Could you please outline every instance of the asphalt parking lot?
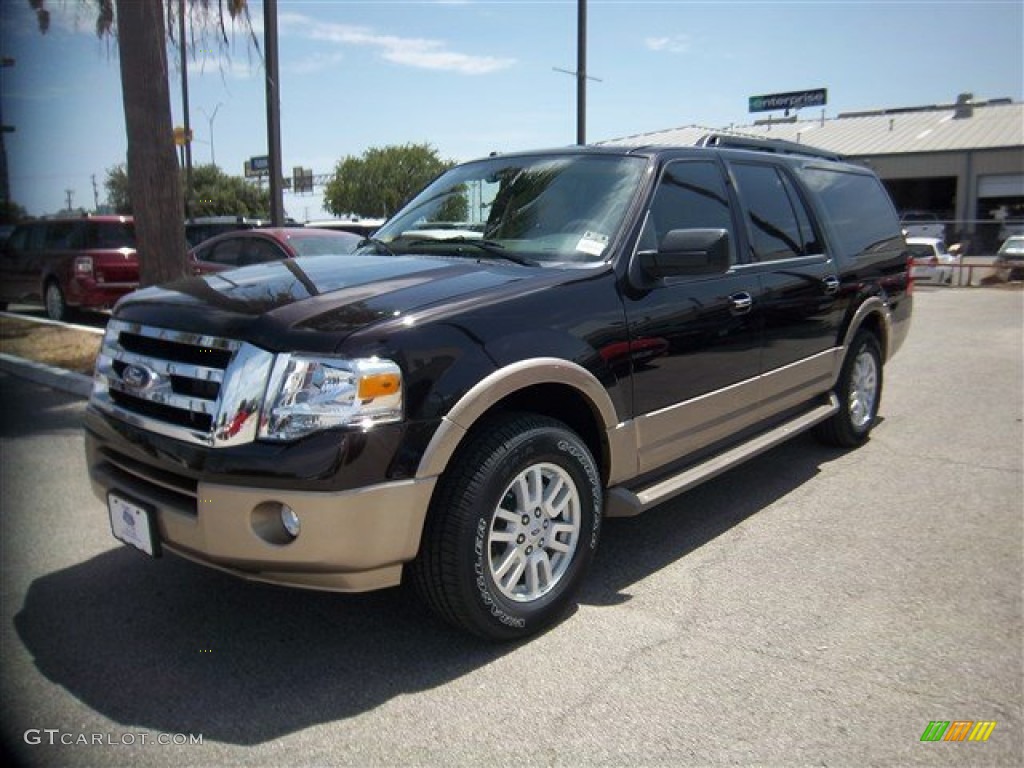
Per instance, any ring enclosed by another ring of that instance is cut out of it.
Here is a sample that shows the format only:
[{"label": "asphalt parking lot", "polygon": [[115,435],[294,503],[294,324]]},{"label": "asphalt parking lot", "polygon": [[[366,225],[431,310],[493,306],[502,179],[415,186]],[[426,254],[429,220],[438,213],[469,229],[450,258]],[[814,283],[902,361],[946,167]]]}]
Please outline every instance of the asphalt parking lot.
[{"label": "asphalt parking lot", "polygon": [[[25,765],[803,765],[1024,765],[1024,291],[1004,289],[918,290],[910,339],[886,371],[882,421],[867,445],[849,454],[825,448],[804,435],[636,519],[610,520],[577,611],[552,630],[524,644],[490,646],[440,626],[401,589],[353,596],[300,592],[252,584],[170,557],[154,562],[113,542],[103,506],[87,489],[80,430],[83,401],[1,373],[0,477],[2,569],[0,731],[8,758]],[[933,721],[996,721],[987,742],[921,742],[924,730]]]}]

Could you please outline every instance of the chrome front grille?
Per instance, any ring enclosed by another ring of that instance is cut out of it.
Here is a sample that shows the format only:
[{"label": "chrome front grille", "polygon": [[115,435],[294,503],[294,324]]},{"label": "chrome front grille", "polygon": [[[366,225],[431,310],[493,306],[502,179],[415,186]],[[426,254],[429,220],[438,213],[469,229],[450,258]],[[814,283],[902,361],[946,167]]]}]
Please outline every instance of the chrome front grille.
[{"label": "chrome front grille", "polygon": [[235,445],[253,441],[257,433],[260,409],[274,358],[272,354],[246,343],[216,337],[110,320],[97,361],[96,374],[91,403],[99,409],[142,428],[189,442],[212,446]]}]

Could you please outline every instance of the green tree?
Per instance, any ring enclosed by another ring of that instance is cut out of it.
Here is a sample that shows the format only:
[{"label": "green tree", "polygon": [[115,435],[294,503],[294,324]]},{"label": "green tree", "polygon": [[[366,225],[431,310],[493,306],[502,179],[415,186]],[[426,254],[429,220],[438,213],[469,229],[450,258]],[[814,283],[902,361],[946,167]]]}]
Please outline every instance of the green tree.
[{"label": "green tree", "polygon": [[[162,283],[187,273],[185,254],[181,246],[184,241],[184,203],[173,139],[168,76],[167,35],[174,41],[174,18],[178,8],[178,0],[92,0],[97,12],[96,30],[99,37],[111,35],[116,27],[127,143],[128,188],[133,206],[137,239],[144,244],[145,258],[140,260],[140,281],[142,285]],[[187,0],[194,20],[212,19],[218,39],[224,44],[228,43],[224,17],[244,17],[251,31],[246,0]],[[27,0],[36,14],[40,31],[45,34],[51,22],[46,0]],[[194,45],[207,44],[205,28],[201,28]]]},{"label": "green tree", "polygon": [[324,206],[335,215],[353,214],[364,217],[389,217],[412,195],[417,192],[437,175],[454,165],[454,161],[443,161],[429,144],[407,144],[402,146],[392,146],[368,149],[361,157],[349,156],[338,162],[334,175],[325,188]]},{"label": "green tree", "polygon": [[118,214],[129,215],[133,213],[128,175],[124,163],[108,169],[104,185],[107,195],[107,204],[113,208]]},{"label": "green tree", "polygon": [[235,215],[258,218],[268,218],[270,213],[270,197],[269,190],[260,188],[240,177],[228,175],[214,165],[208,164],[193,167],[193,198],[192,207],[194,216]]},{"label": "green tree", "polygon": [[15,224],[28,218],[26,210],[20,205],[13,201],[4,201],[0,203],[0,224],[6,225]]},{"label": "green tree", "polygon": [[[230,176],[213,164],[193,167],[193,193],[192,210],[194,216],[235,215],[258,218],[269,217],[270,204],[269,191],[262,189],[240,177]],[[108,202],[119,214],[131,214],[133,210],[129,180],[124,164],[108,169],[105,184]]]}]

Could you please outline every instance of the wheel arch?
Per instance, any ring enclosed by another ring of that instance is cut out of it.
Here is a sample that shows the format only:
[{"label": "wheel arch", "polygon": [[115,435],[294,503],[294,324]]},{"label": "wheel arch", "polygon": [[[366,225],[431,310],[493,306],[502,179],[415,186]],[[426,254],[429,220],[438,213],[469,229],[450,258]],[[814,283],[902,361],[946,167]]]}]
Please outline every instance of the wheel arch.
[{"label": "wheel arch", "polygon": [[609,485],[629,474],[628,460],[631,454],[635,462],[635,451],[628,448],[629,438],[627,426],[619,423],[615,409],[607,390],[593,374],[575,363],[557,358],[538,358],[518,362],[490,374],[468,391],[442,420],[421,458],[416,474],[418,478],[440,475],[468,434],[489,415],[498,411],[521,411],[545,415],[563,422],[581,437],[598,463],[604,484]]},{"label": "wheel arch", "polygon": [[[878,340],[882,353],[883,363],[888,361],[894,351],[891,346],[892,327],[893,323],[892,311],[885,300],[878,296],[871,296],[859,305],[845,329],[841,342],[842,348],[847,350],[858,332],[862,329],[868,330],[874,334]],[[845,354],[839,359],[839,366]]]}]

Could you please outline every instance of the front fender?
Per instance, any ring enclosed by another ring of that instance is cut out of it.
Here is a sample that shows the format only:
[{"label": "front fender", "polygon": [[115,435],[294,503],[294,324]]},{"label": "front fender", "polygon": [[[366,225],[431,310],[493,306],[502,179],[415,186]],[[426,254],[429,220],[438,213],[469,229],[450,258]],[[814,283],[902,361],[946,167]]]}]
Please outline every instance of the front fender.
[{"label": "front fender", "polygon": [[630,457],[635,462],[635,445],[629,425],[620,422],[614,405],[607,389],[593,374],[578,364],[560,358],[540,357],[520,361],[503,367],[487,376],[470,389],[442,419],[423,455],[416,474],[416,478],[429,478],[442,473],[466,434],[490,409],[494,404],[515,393],[536,385],[555,384],[572,388],[588,402],[608,445],[609,477],[610,485],[631,473]]}]

